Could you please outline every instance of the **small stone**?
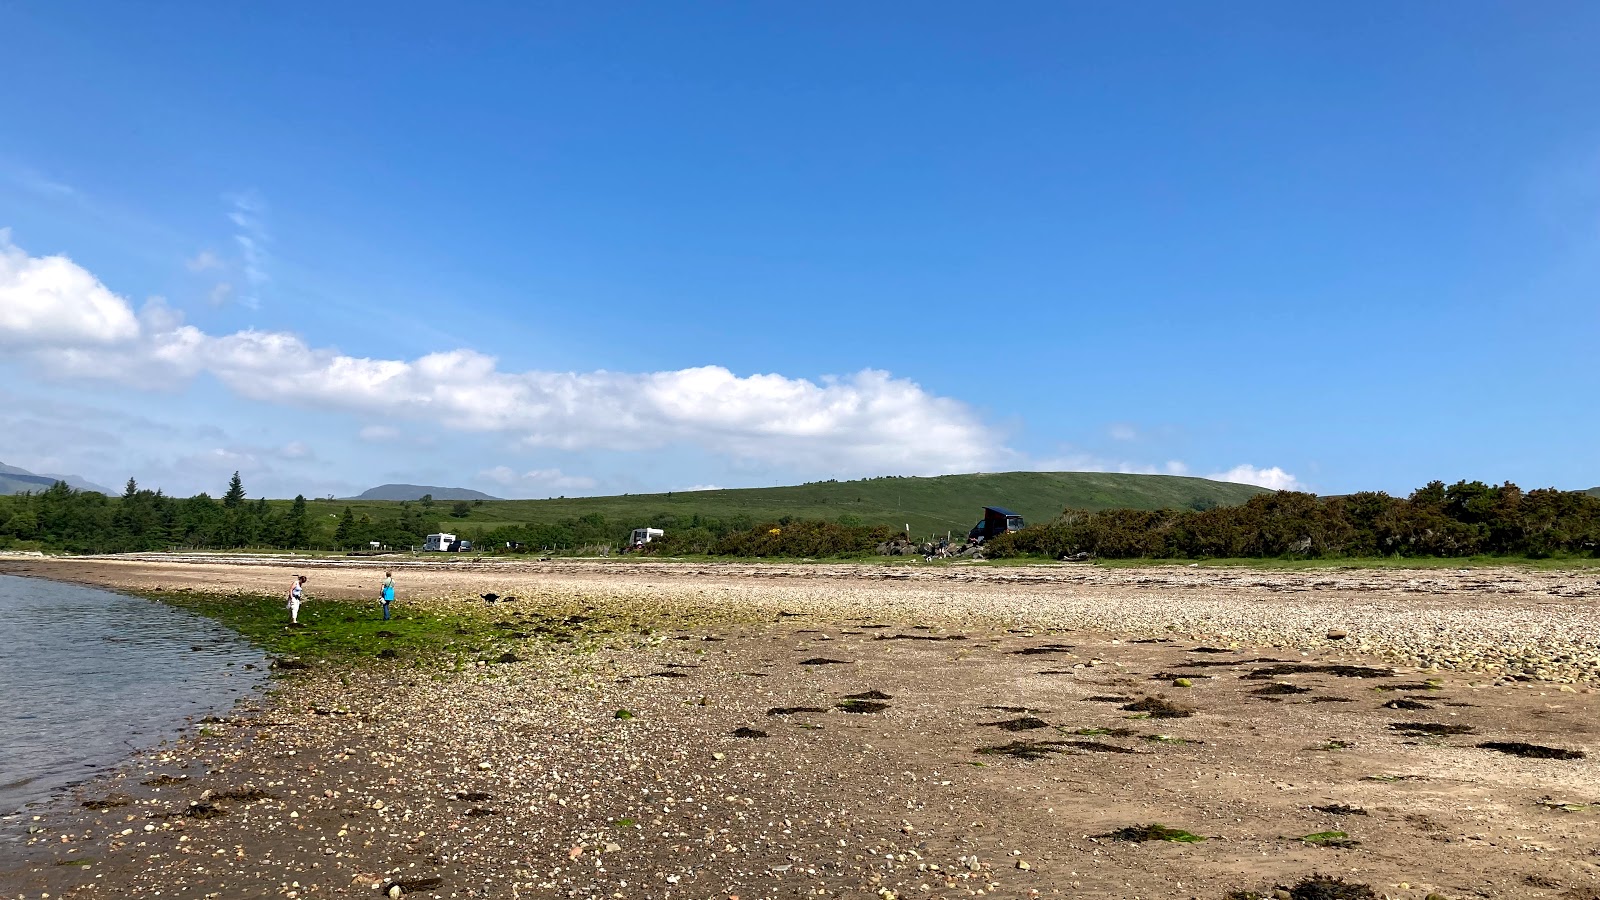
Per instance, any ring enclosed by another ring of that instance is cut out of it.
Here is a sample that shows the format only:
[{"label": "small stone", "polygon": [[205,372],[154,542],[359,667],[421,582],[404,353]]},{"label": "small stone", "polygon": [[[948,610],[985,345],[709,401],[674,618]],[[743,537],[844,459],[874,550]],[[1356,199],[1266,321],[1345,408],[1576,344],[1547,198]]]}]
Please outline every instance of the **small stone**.
[{"label": "small stone", "polygon": [[1180,677],[1173,680],[1173,686],[1176,687],[1185,688],[1192,687],[1192,682],[1190,678]]},{"label": "small stone", "polygon": [[1017,860],[1016,864],[1016,868],[1020,870],[1030,870],[1031,868],[1030,864],[1023,860]]},{"label": "small stone", "polygon": [[397,900],[402,896],[403,892],[402,888],[398,885],[394,885],[389,888],[388,895],[392,900]]},{"label": "small stone", "polygon": [[1335,641],[1342,640],[1348,637],[1347,630],[1335,628],[1328,631],[1326,635],[1327,639]]}]

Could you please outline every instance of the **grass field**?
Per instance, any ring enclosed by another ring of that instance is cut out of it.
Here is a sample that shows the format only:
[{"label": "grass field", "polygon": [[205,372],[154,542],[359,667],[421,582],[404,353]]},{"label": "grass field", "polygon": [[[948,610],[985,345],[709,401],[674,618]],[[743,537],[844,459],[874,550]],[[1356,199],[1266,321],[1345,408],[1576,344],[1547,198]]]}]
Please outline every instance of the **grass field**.
[{"label": "grass field", "polygon": [[[686,520],[694,516],[724,520],[743,515],[759,523],[785,517],[836,520],[847,514],[868,525],[910,526],[914,534],[925,535],[954,531],[963,534],[981,517],[984,505],[1009,507],[1031,522],[1048,522],[1068,507],[1087,509],[1130,508],[1145,509],[1180,508],[1198,504],[1234,505],[1264,491],[1258,487],[1180,476],[1091,473],[1015,472],[924,477],[893,477],[841,482],[819,482],[794,486],[539,500],[486,501],[474,506],[464,520],[449,516],[453,503],[436,501],[428,517],[441,530],[455,532],[490,529],[503,524],[551,523],[597,513],[624,527],[635,527],[662,513]],[[345,507],[378,520],[396,517],[400,504],[394,501],[314,500],[308,504],[313,517],[323,520],[340,515]]]}]

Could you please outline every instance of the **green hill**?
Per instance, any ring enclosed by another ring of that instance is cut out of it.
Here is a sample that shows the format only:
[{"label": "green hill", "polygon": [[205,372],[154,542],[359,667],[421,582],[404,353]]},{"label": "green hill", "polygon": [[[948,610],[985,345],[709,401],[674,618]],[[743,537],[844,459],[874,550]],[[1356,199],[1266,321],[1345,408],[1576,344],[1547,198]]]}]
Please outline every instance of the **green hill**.
[{"label": "green hill", "polygon": [[[725,520],[744,515],[757,523],[785,517],[837,520],[846,515],[863,524],[909,526],[916,535],[928,535],[952,531],[964,534],[981,516],[984,505],[1008,507],[1032,522],[1048,522],[1068,507],[1088,509],[1125,508],[1182,508],[1240,504],[1265,490],[1259,487],[1178,476],[1098,473],[1014,472],[923,477],[889,477],[843,482],[830,481],[791,486],[540,500],[498,500],[471,504],[463,518],[449,515],[456,504],[437,501],[428,512],[430,527],[461,533],[481,532],[505,524],[553,523],[599,513],[613,526],[636,527],[664,514],[687,520],[694,516]],[[338,515],[347,506],[378,521],[396,516],[399,503],[367,500],[311,500],[310,510],[319,520]]]},{"label": "green hill", "polygon": [[1599,497],[1600,497],[1600,486],[1596,486],[1598,487],[1591,488],[1586,491],[1586,493]]}]

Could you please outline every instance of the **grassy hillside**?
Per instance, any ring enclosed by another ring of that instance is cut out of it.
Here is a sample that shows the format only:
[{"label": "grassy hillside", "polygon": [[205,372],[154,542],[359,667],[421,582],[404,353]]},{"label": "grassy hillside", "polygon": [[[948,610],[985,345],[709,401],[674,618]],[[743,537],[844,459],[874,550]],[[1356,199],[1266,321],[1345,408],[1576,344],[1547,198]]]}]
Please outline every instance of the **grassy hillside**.
[{"label": "grassy hillside", "polygon": [[[472,506],[466,518],[451,518],[452,502],[435,502],[428,519],[446,532],[481,531],[503,524],[552,523],[598,513],[615,525],[643,524],[655,514],[723,519],[744,515],[760,523],[784,517],[836,520],[848,514],[863,524],[910,525],[914,534],[925,535],[954,531],[964,534],[981,516],[983,505],[1007,506],[1032,522],[1047,522],[1067,507],[1098,509],[1127,507],[1145,509],[1237,504],[1264,490],[1258,487],[1176,476],[1081,473],[1018,472],[915,478],[889,477],[857,481],[813,483],[795,486],[544,500],[485,501]],[[347,506],[376,520],[393,518],[400,504],[392,502],[356,500],[311,501],[309,510],[322,521],[337,515]]]}]

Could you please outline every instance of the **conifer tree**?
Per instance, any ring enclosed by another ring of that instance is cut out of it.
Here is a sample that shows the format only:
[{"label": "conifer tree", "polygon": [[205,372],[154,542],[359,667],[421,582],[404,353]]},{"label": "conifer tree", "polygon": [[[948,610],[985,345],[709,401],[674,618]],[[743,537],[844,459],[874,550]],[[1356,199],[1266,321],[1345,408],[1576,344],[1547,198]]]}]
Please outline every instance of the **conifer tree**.
[{"label": "conifer tree", "polygon": [[222,501],[225,508],[232,509],[238,508],[247,499],[239,472],[235,471],[232,476],[227,490]]}]

